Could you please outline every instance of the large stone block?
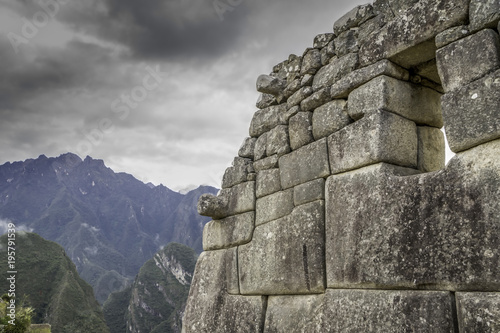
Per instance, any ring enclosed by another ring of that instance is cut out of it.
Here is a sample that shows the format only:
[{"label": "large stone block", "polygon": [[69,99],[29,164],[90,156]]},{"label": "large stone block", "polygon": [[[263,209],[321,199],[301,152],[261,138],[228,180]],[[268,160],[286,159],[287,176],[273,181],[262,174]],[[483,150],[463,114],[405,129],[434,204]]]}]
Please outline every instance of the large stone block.
[{"label": "large stone block", "polygon": [[485,28],[495,28],[500,19],[500,3],[495,0],[471,0],[469,13],[470,17],[470,26],[471,30],[479,30]]},{"label": "large stone block", "polygon": [[258,172],[256,180],[256,197],[259,198],[272,194],[281,190],[280,172],[278,168],[274,168],[266,170],[262,170]]},{"label": "large stone block", "polygon": [[352,120],[347,113],[347,105],[345,100],[339,100],[335,100],[315,109],[312,118],[312,131],[314,139],[317,140],[328,136],[333,133],[350,124]]},{"label": "large stone block", "polygon": [[391,77],[382,75],[357,88],[350,93],[348,99],[348,112],[352,119],[360,119],[366,114],[376,110],[383,110],[398,114],[419,124],[427,125],[441,128],[443,124],[440,100],[441,94],[432,89],[411,83],[395,79]]},{"label": "large stone block", "polygon": [[418,164],[417,168],[421,171],[426,172],[430,172],[443,169],[445,165],[445,141],[443,132],[438,128],[423,126],[417,126],[418,136]]},{"label": "large stone block", "polygon": [[413,170],[380,164],[328,178],[326,188],[326,255],[328,288],[406,288],[466,291],[471,290],[500,290],[500,267],[497,262],[500,257],[500,201],[500,162],[497,157],[500,150],[500,141],[496,140],[455,156],[443,171],[407,176]]},{"label": "large stone block", "polygon": [[476,292],[466,293],[460,292],[456,294],[458,314],[458,319],[459,331],[462,333],[476,333],[474,332],[489,333],[500,332],[500,292],[490,293],[480,293]]},{"label": "large stone block", "polygon": [[280,120],[281,120],[280,114],[286,111],[286,106],[282,105],[277,105],[275,106],[271,106],[265,109],[260,110],[255,113],[251,122],[249,132],[251,137],[258,137],[264,133],[281,124]]},{"label": "large stone block", "polygon": [[290,146],[293,151],[301,147],[314,141],[312,130],[312,120],[313,112],[298,112],[295,116],[291,117],[289,121],[289,130]]},{"label": "large stone block", "polygon": [[468,36],[469,34],[470,36],[470,30],[468,26],[466,25],[460,25],[462,26],[453,27],[442,32],[437,35],[436,36],[435,40],[436,46],[438,49],[443,47],[458,40]]},{"label": "large stone block", "polygon": [[249,212],[233,216],[220,220],[215,220],[206,224],[203,230],[203,247],[204,251],[223,249],[247,243],[251,241],[254,228],[255,212]]},{"label": "large stone block", "polygon": [[313,47],[319,49],[325,48],[333,39],[335,35],[332,33],[323,33],[325,34],[320,34],[318,35],[314,38]]},{"label": "large stone block", "polygon": [[363,167],[364,166],[381,162],[385,162],[397,165],[409,167],[417,167],[417,161],[418,144],[417,129],[415,123],[392,113],[381,111],[377,111],[346,127],[334,133],[328,137],[328,142],[331,170],[332,174],[339,173]]},{"label": "large stone block", "polygon": [[497,32],[490,29],[485,29],[473,35],[466,37],[448,45],[438,50],[436,56],[439,74],[445,91],[452,91],[460,88],[478,79],[500,67],[500,38]]},{"label": "large stone block", "polygon": [[317,49],[310,49],[304,56],[301,69],[301,75],[309,74],[314,75],[316,72],[321,66],[321,55],[319,50]]},{"label": "large stone block", "polygon": [[323,295],[287,296],[269,296],[264,332],[268,333],[289,332],[329,332],[348,333],[371,332],[398,333],[404,332],[433,333],[451,333],[455,332],[453,313],[453,300],[450,292],[427,291],[359,290],[328,290]]},{"label": "large stone block", "polygon": [[295,207],[297,206],[314,201],[319,200],[324,200],[325,180],[322,178],[320,178],[294,187],[293,198]]},{"label": "large stone block", "polygon": [[277,192],[273,194],[257,199],[256,208],[256,218],[255,222],[257,226],[268,222],[285,216],[291,213],[294,207],[293,198],[293,189],[289,189],[289,190]]},{"label": "large stone block", "polygon": [[395,78],[395,79],[408,81],[409,75],[408,71],[393,63],[386,59],[384,59],[376,63],[352,72],[343,77],[332,85],[331,90],[331,98],[346,98],[352,90],[364,84],[378,76],[383,75]]},{"label": "large stone block", "polygon": [[267,139],[269,131],[261,135],[255,140],[254,149],[253,156],[254,154],[254,161],[257,161],[266,157],[267,155],[267,151],[266,153],[267,147]]},{"label": "large stone block", "polygon": [[328,65],[322,67],[316,74],[314,78],[312,87],[315,92],[323,88],[331,86],[333,84],[341,78],[357,68],[359,64],[358,53],[351,53],[335,60]]},{"label": "large stone block", "polygon": [[367,4],[365,5],[361,5],[356,7],[344,15],[335,22],[333,26],[334,34],[338,36],[343,32],[347,31],[352,28],[358,27],[360,23],[365,21],[369,19],[374,16],[372,4]]},{"label": "large stone block", "polygon": [[231,280],[237,277],[238,272],[232,272],[235,266],[234,262],[236,247],[234,249],[203,252],[198,259],[184,315],[182,333],[209,333],[218,332],[223,333],[246,332],[250,333],[261,332],[263,328],[267,302],[266,297],[258,296],[240,296],[228,294],[228,285],[232,286]]},{"label": "large stone block", "polygon": [[269,131],[267,135],[266,150],[266,154],[268,157],[277,154],[279,157],[290,152],[290,146],[288,132],[288,126],[284,125],[279,125]]},{"label": "large stone block", "polygon": [[238,258],[240,285],[241,294],[261,294],[266,295],[324,293],[324,201],[316,201],[295,208],[291,215],[256,227],[252,242],[239,247]]},{"label": "large stone block", "polygon": [[268,157],[255,162],[254,163],[254,168],[257,173],[260,171],[278,167],[278,165],[279,159],[277,155],[273,155],[273,156]]},{"label": "large stone block", "polygon": [[326,103],[331,100],[330,93],[330,89],[328,88],[323,88],[313,94],[305,99],[300,103],[301,110],[304,111],[312,111],[316,108]]},{"label": "large stone block", "polygon": [[405,19],[396,19],[389,22],[378,32],[374,33],[370,39],[360,47],[360,62],[362,66],[365,66],[383,59],[389,59],[405,68],[409,68],[434,58],[435,56],[435,45],[433,39],[439,32],[451,27],[467,23],[469,6],[469,0],[420,0],[413,6],[402,13]]},{"label": "large stone block", "polygon": [[357,30],[349,30],[340,34],[335,40],[336,53],[339,58],[350,53],[354,53],[359,51],[358,34]]},{"label": "large stone block", "polygon": [[200,196],[197,207],[198,212],[200,215],[212,217],[214,219],[221,219],[226,217],[243,213],[254,210],[255,208],[255,181],[251,181],[242,183],[229,188],[222,189],[219,194],[216,196],[209,194],[205,194]]},{"label": "large stone block", "polygon": [[322,139],[298,149],[289,154],[283,156],[279,159],[280,173],[282,188],[285,189],[316,179],[325,177],[330,175],[330,171],[326,139]]},{"label": "large stone block", "polygon": [[231,167],[227,168],[223,176],[222,183],[222,188],[228,188],[247,181],[248,174],[253,172],[253,164],[252,160],[247,158],[235,157]]},{"label": "large stone block", "polygon": [[287,109],[289,109],[295,106],[300,104],[303,100],[310,96],[313,92],[313,89],[309,86],[305,86],[296,91],[293,95],[288,98],[287,103]]},{"label": "large stone block", "polygon": [[240,157],[253,159],[254,158],[254,154],[255,144],[257,139],[249,137],[244,140],[238,152],[238,154]]},{"label": "large stone block", "polygon": [[442,98],[442,107],[447,139],[451,150],[456,153],[470,148],[485,142],[493,140],[500,137],[500,70],[497,71],[462,88],[450,93],[445,94]]},{"label": "large stone block", "polygon": [[260,75],[257,80],[256,87],[258,92],[269,94],[276,96],[280,94],[284,89],[286,85],[286,81],[280,79],[269,75]]}]

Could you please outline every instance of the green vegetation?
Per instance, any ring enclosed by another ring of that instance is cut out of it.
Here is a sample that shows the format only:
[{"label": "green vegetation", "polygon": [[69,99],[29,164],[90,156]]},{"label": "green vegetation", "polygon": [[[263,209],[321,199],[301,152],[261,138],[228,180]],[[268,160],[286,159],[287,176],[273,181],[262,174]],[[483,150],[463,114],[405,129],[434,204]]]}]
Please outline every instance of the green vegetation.
[{"label": "green vegetation", "polygon": [[[0,304],[0,325],[3,325],[3,333],[23,333],[27,332],[30,327],[33,314],[33,309],[30,307],[25,305],[25,301],[24,300],[20,302],[15,299],[10,297],[6,294],[1,297]],[[9,309],[12,307],[12,310]]]}]

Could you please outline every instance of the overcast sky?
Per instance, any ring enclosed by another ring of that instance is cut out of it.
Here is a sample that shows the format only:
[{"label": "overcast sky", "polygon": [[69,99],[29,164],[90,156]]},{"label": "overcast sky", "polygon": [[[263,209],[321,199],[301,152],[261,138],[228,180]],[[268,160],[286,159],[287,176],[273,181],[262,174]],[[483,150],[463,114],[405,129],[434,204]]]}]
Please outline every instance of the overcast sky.
[{"label": "overcast sky", "polygon": [[219,186],[222,174],[232,160],[246,136],[258,96],[255,86],[257,75],[270,72],[274,65],[284,60],[292,53],[299,55],[312,44],[316,34],[332,31],[335,20],[357,5],[369,2],[360,0],[265,0],[165,0],[161,1],[113,0],[40,0],[0,0],[0,164],[37,157],[42,154],[52,157],[68,152],[100,159],[115,171],[124,171],[143,181],[179,190],[190,186],[204,184]]}]

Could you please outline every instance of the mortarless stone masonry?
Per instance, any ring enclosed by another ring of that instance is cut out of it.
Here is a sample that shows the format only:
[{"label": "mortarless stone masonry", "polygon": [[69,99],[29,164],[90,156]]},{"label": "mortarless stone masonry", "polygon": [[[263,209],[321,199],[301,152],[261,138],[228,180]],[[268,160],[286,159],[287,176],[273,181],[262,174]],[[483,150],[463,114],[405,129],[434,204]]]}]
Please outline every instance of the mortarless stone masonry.
[{"label": "mortarless stone masonry", "polygon": [[[356,7],[333,24],[333,31],[315,37],[312,45],[301,57],[293,55],[257,79],[257,89],[261,94],[249,133],[231,167],[226,170],[220,195],[202,195],[198,207],[199,213],[214,218],[205,227],[203,238],[205,251],[198,261],[184,317],[183,332],[343,332],[416,332],[437,333],[500,332],[500,136],[500,3],[496,0],[375,0],[370,4]],[[457,154],[445,167],[443,124],[450,147]]]}]

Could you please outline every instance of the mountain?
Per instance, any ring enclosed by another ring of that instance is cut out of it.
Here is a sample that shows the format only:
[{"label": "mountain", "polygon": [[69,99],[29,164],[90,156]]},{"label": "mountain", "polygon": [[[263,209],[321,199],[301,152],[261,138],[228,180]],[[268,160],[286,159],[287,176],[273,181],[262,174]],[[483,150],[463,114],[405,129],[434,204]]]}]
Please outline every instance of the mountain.
[{"label": "mountain", "polygon": [[69,153],[55,158],[48,158],[42,155],[36,159],[29,159],[23,162],[7,163],[0,166],[0,218],[12,221],[17,225],[38,234],[63,246],[83,279],[92,285],[97,299],[103,304],[111,292],[121,290],[133,280],[142,265],[167,243],[178,242],[193,248],[200,253],[202,249],[201,241],[203,226],[209,219],[198,215],[196,209],[197,198],[204,193],[216,193],[218,189],[202,186],[184,195],[173,191],[162,185],[145,184],[126,173],[116,173],[105,166],[103,161],[88,157],[82,160],[76,155]]},{"label": "mountain", "polygon": [[176,243],[170,243],[144,264],[131,286],[120,292],[113,293],[104,305],[105,318],[112,333],[180,333],[181,329],[182,319],[197,258],[197,254],[190,248],[184,245]]},{"label": "mountain", "polygon": [[[100,306],[94,296],[91,286],[80,278],[73,263],[67,256],[63,248],[54,242],[48,241],[33,233],[17,232],[15,239],[15,284],[16,301],[21,301],[25,295],[28,303],[35,311],[32,323],[49,323],[52,327],[52,332],[63,333],[104,333],[109,332],[104,319]],[[0,238],[0,257],[5,259],[0,260],[0,293],[5,293],[10,289],[10,283],[7,279],[11,274],[6,272],[13,270],[7,266],[7,234]]]}]

